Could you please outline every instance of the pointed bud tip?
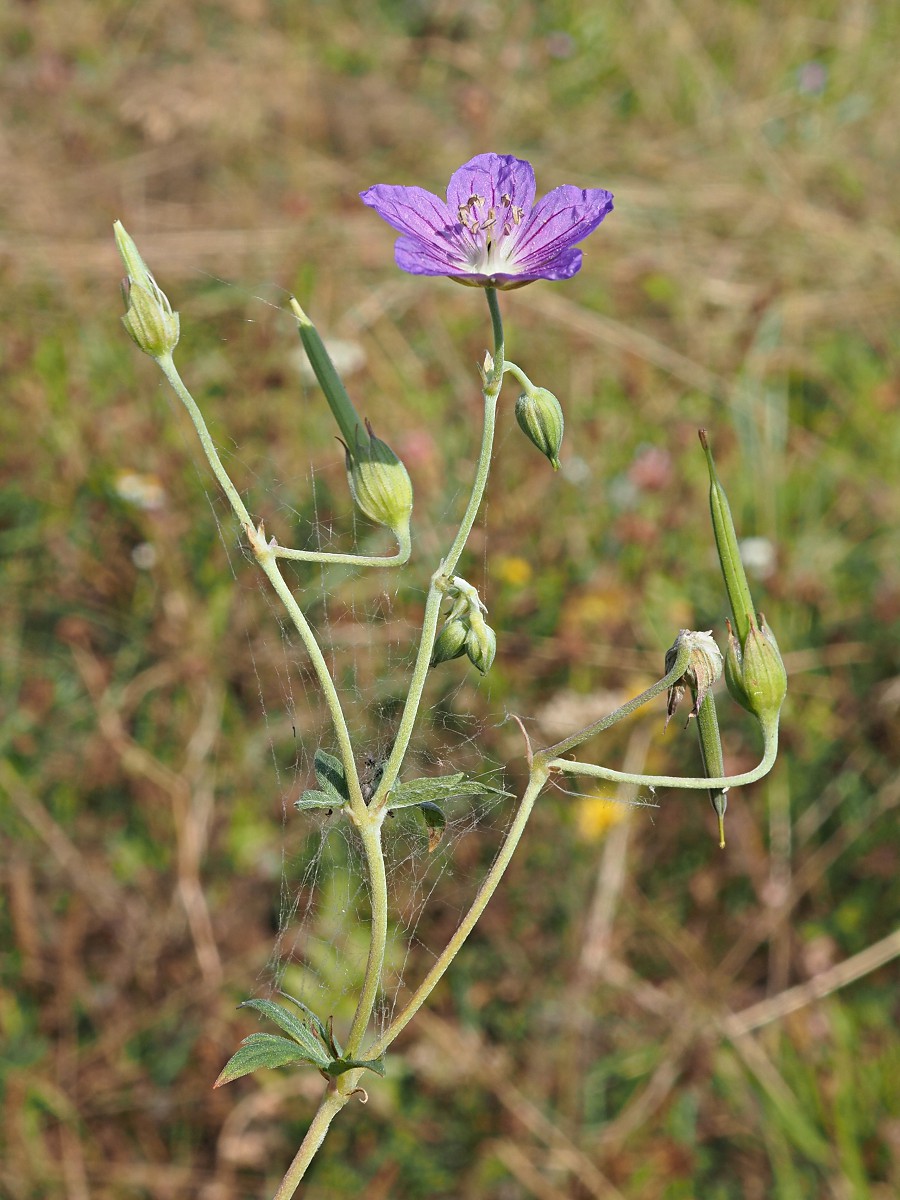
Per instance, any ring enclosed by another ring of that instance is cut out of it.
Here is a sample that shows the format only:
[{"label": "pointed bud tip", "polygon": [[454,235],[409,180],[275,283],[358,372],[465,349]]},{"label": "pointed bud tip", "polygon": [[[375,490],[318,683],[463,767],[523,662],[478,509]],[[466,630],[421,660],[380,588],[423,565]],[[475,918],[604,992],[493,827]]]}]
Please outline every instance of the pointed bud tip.
[{"label": "pointed bud tip", "polygon": [[536,448],[548,458],[554,470],[558,470],[560,464],[559,453],[564,433],[564,416],[560,403],[554,394],[543,388],[533,388],[519,395],[515,407],[515,416],[520,428]]}]

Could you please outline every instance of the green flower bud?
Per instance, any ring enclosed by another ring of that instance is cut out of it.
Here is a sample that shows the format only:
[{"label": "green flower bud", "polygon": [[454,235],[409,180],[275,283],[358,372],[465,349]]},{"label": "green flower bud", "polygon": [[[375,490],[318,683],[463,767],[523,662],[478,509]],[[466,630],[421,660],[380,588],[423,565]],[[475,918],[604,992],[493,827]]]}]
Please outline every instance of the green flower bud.
[{"label": "green flower bud", "polygon": [[179,315],[172,310],[168,299],[158,286],[142,259],[134,243],[119,221],[114,222],[115,238],[128,274],[123,283],[123,294],[127,310],[122,320],[128,333],[142,351],[157,359],[170,355],[177,345],[180,331]]},{"label": "green flower bud", "polygon": [[433,648],[430,665],[434,667],[440,663],[457,658],[466,652],[466,644],[468,628],[464,621],[457,617],[453,617],[444,625],[437,638]]},{"label": "green flower bud", "polygon": [[729,641],[725,659],[725,678],[728,689],[734,699],[758,719],[764,727],[776,722],[787,691],[787,676],[777,643],[762,614],[755,618],[751,612],[749,631],[742,647],[729,622],[728,625]]},{"label": "green flower bud", "polygon": [[470,624],[465,643],[465,651],[471,662],[483,675],[489,671],[494,659],[496,651],[496,636],[493,630],[488,626],[479,613],[470,615]]},{"label": "green flower bud", "polygon": [[548,458],[554,470],[558,470],[560,465],[559,453],[564,431],[564,415],[558,400],[551,392],[543,388],[533,388],[518,397],[515,407],[515,415],[519,426],[532,443]]},{"label": "green flower bud", "polygon": [[680,650],[687,645],[691,653],[684,674],[668,690],[666,725],[676,710],[683,696],[686,685],[692,692],[693,704],[687,720],[698,715],[709,690],[722,673],[723,661],[722,655],[710,631],[699,631],[681,630],[672,646],[667,652],[665,660],[665,672],[669,672],[675,664]]},{"label": "green flower bud", "polygon": [[369,519],[390,529],[401,542],[408,537],[413,498],[411,481],[403,463],[385,442],[375,436],[367,420],[368,439],[358,437],[353,450],[345,445],[348,480],[353,498],[359,508]]}]

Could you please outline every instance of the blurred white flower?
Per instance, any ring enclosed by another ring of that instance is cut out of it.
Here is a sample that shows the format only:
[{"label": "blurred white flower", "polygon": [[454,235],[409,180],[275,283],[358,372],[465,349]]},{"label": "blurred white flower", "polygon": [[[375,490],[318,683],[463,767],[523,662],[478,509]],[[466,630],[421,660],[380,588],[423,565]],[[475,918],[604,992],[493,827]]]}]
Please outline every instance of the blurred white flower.
[{"label": "blurred white flower", "polygon": [[747,537],[739,542],[739,547],[741,559],[747,572],[758,579],[763,580],[771,576],[776,568],[776,549],[770,538],[760,537]]},{"label": "blurred white flower", "polygon": [[121,499],[145,511],[158,511],[166,506],[166,493],[158,477],[152,474],[145,474],[124,470],[117,474],[115,482],[115,491]]}]

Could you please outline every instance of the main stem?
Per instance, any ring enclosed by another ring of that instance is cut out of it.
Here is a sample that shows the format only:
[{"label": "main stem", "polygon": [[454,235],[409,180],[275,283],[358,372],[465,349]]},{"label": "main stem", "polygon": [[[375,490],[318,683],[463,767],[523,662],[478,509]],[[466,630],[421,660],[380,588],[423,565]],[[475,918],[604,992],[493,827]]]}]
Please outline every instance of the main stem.
[{"label": "main stem", "polygon": [[[454,541],[432,577],[426,602],[421,638],[407,696],[395,741],[376,793],[360,813],[353,808],[366,859],[372,910],[371,938],[364,981],[345,1052],[348,1057],[356,1057],[376,1003],[382,975],[387,933],[387,888],[380,834],[389,792],[400,772],[418,715],[434,643],[446,578],[452,575],[463,552],[481,504],[490,471],[497,407],[504,371],[504,343],[502,322],[495,288],[485,291],[492,322],[494,346],[493,367],[485,379],[483,390],[484,414],[481,447],[472,491]],[[437,984],[479,918],[504,873],[521,836],[535,800],[548,775],[543,770],[533,774],[497,859],[483,882],[469,912],[407,1006],[366,1053],[367,1058],[379,1058]],[[326,1092],[302,1143],[273,1200],[290,1200],[340,1108],[345,1104],[361,1073],[353,1070],[342,1075]]]},{"label": "main stem", "polygon": [[376,793],[371,803],[373,807],[383,807],[402,767],[418,715],[435,639],[446,577],[452,575],[463,552],[481,504],[489,475],[496,419],[496,410],[504,372],[504,335],[496,290],[488,287],[485,291],[491,317],[494,343],[493,368],[485,380],[483,389],[484,411],[481,447],[471,494],[457,534],[450,548],[432,577],[426,601],[421,638],[409,688],[394,743]]},{"label": "main stem", "polygon": [[381,842],[381,832],[385,811],[376,812],[368,808],[360,829],[367,866],[371,912],[370,944],[363,984],[344,1054],[349,1058],[356,1058],[377,1000],[382,974],[386,947],[388,914],[387,885],[384,858]]},{"label": "main stem", "polygon": [[548,770],[534,766],[527,787],[499,852],[483,881],[470,908],[446,946],[408,1002],[387,1028],[366,1051],[366,1058],[379,1058],[419,1010],[443,976],[478,921],[500,882],[518,845],[537,797],[547,780]]},{"label": "main stem", "polygon": [[290,1200],[322,1143],[335,1116],[347,1102],[349,1096],[342,1094],[333,1081],[329,1085],[303,1140],[292,1162],[274,1195],[273,1200]]}]

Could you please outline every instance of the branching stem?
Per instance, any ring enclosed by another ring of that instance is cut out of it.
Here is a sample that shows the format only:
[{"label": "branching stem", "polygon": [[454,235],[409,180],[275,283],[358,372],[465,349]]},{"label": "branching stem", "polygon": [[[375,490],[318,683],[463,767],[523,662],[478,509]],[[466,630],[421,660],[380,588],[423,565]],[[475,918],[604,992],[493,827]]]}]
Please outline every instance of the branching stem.
[{"label": "branching stem", "polygon": [[471,494],[457,534],[450,548],[432,577],[426,601],[421,637],[406,699],[394,743],[377,790],[371,804],[374,809],[384,808],[390,790],[396,781],[406,755],[419,712],[437,630],[446,577],[453,574],[464,549],[481,504],[489,475],[495,428],[496,410],[504,372],[504,339],[501,315],[495,288],[486,288],[486,296],[491,316],[494,342],[493,367],[485,379],[483,390],[484,412],[481,447]]}]

